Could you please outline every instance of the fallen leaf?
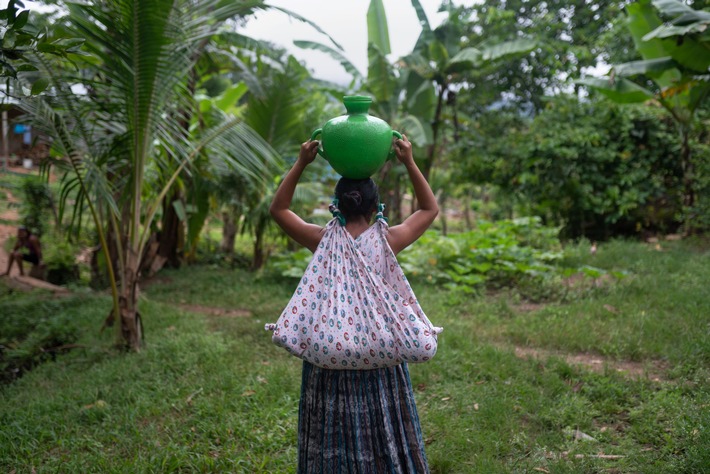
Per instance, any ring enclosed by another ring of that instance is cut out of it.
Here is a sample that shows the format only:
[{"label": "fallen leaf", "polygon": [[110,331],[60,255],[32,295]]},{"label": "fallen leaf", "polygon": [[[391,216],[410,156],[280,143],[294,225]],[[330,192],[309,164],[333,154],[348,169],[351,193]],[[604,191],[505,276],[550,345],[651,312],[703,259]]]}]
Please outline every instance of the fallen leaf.
[{"label": "fallen leaf", "polygon": [[539,472],[547,473],[549,474],[550,471],[544,468],[538,467],[536,467],[532,470]]},{"label": "fallen leaf", "polygon": [[440,400],[442,401],[446,401],[450,400],[451,397],[445,397]]},{"label": "fallen leaf", "polygon": [[604,306],[603,304],[603,308],[610,312],[614,314],[619,314],[619,310],[613,306],[608,304],[605,304]]},{"label": "fallen leaf", "polygon": [[596,439],[578,429],[565,429],[565,433],[569,436],[570,436],[576,441],[597,441]]},{"label": "fallen leaf", "polygon": [[189,405],[191,404],[194,397],[203,391],[203,388],[199,388],[198,390],[189,395],[186,399],[186,403]]},{"label": "fallen leaf", "polygon": [[478,411],[479,409],[479,405],[478,403],[474,403],[473,407],[475,411]]},{"label": "fallen leaf", "polygon": [[248,390],[242,393],[243,398],[244,397],[251,396],[256,394],[256,392],[252,390]]}]

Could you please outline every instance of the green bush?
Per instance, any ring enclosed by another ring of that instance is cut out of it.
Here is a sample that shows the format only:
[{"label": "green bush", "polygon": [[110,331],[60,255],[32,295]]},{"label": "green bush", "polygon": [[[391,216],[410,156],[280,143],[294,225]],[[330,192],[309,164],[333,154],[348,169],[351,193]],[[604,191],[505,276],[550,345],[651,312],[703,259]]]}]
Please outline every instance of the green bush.
[{"label": "green bush", "polygon": [[559,229],[542,225],[538,216],[493,222],[479,221],[477,228],[472,231],[444,236],[431,231],[427,232],[418,243],[400,254],[400,263],[407,274],[415,277],[426,275],[427,280],[435,282],[446,282],[450,285],[468,291],[475,291],[484,287],[500,288],[516,286],[526,280],[542,278],[557,273],[555,263],[563,258],[562,247],[557,236]]},{"label": "green bush", "polygon": [[57,285],[61,285],[73,282],[78,281],[80,276],[78,266],[76,262],[76,248],[64,240],[54,239],[49,241],[43,242],[43,260],[46,265],[47,271],[47,281]]},{"label": "green bush", "polygon": [[278,275],[290,279],[300,279],[303,275],[313,255],[309,249],[302,248],[294,252],[277,254],[269,258],[265,269],[265,273]]},{"label": "green bush", "polygon": [[483,129],[480,139],[462,151],[473,159],[462,160],[460,177],[465,180],[496,185],[500,191],[497,200],[508,201],[518,213],[541,216],[549,223],[561,224],[564,236],[606,239],[616,235],[632,235],[643,231],[668,232],[676,230],[680,224],[682,201],[682,170],[680,164],[677,135],[673,124],[664,111],[654,107],[618,105],[605,101],[580,102],[574,97],[559,97],[549,101],[544,111],[529,120],[514,119],[498,111],[492,112],[479,121]]},{"label": "green bush", "polygon": [[50,188],[46,182],[36,177],[28,177],[22,182],[21,189],[23,197],[20,209],[20,215],[22,223],[35,234],[40,235],[44,234],[46,230],[47,216],[48,210],[52,209],[53,203]]},{"label": "green bush", "polygon": [[[469,293],[479,293],[485,289],[491,290],[512,289],[523,299],[534,302],[569,299],[595,289],[600,278],[609,274],[619,280],[627,275],[622,271],[609,271],[589,265],[570,265],[558,237],[559,228],[544,226],[538,216],[493,222],[480,221],[474,231],[444,236],[430,230],[413,246],[400,254],[399,260],[406,274],[412,278],[424,278],[430,282],[442,284],[449,288]],[[573,277],[578,282],[573,285],[563,280]],[[573,251],[579,251],[578,247],[573,247]]]}]

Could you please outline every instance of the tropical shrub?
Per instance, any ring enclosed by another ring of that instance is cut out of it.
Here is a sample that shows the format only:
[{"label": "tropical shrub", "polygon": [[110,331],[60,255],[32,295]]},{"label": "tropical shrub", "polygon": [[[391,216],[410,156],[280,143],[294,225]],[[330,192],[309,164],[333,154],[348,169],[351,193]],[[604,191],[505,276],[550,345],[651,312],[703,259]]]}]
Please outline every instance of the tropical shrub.
[{"label": "tropical shrub", "polygon": [[269,259],[266,268],[266,273],[278,275],[290,279],[300,279],[303,275],[313,255],[306,247],[293,252],[276,254]]},{"label": "tropical shrub", "polygon": [[[479,121],[486,131],[481,131],[480,140],[471,144],[467,152],[474,158],[464,161],[462,177],[481,183],[493,183],[498,187],[500,195],[511,201],[519,213],[542,216],[545,223],[562,226],[562,235],[569,237],[587,236],[592,239],[602,239],[617,235],[628,235],[646,231],[673,231],[679,226],[682,207],[682,171],[677,157],[679,150],[674,126],[661,109],[647,106],[622,106],[605,101],[583,102],[573,98],[551,99],[544,111],[530,120],[514,118],[501,113]],[[503,140],[500,135],[486,132],[492,127],[505,130]]]},{"label": "tropical shrub", "polygon": [[558,238],[559,229],[543,226],[538,216],[492,222],[479,221],[475,230],[444,236],[430,230],[413,246],[400,254],[399,260],[406,274],[415,279],[425,275],[426,280],[436,283],[443,283],[468,291],[476,291],[484,287],[495,288],[516,286],[524,280],[557,273],[555,263],[563,258],[562,247]]},{"label": "tropical shrub", "polygon": [[74,246],[65,240],[60,238],[56,238],[43,242],[43,260],[46,266],[47,273],[46,276],[48,282],[58,285],[62,285],[80,280],[79,268],[76,259],[77,250]]},{"label": "tropical shrub", "polygon": [[48,216],[48,211],[52,209],[53,203],[51,191],[47,183],[39,178],[33,177],[28,177],[21,183],[21,190],[23,197],[22,203],[20,207],[20,217],[23,224],[34,233],[41,236],[46,231]]}]

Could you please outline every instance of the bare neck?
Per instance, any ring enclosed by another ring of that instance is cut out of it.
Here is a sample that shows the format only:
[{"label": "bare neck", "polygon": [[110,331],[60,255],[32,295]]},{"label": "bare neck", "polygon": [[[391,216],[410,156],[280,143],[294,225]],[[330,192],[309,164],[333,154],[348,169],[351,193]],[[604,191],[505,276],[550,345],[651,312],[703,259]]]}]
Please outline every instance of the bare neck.
[{"label": "bare neck", "polygon": [[357,217],[352,217],[347,220],[345,227],[352,237],[356,238],[370,226],[370,221],[364,216],[359,216]]}]

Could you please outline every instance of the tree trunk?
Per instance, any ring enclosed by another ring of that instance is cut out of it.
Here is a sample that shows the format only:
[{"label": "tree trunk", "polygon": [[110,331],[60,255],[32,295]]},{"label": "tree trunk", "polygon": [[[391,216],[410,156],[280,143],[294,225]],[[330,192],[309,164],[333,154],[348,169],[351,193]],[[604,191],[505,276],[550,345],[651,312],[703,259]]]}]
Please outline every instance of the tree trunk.
[{"label": "tree trunk", "polygon": [[[107,269],[107,262],[100,262],[100,256],[103,252],[102,245],[98,244],[92,250],[91,261],[90,259],[91,275],[90,286],[95,289],[104,289],[110,285]],[[118,237],[113,226],[106,224],[106,239],[109,255],[104,255],[104,258],[110,258],[114,271],[118,272],[119,265],[119,252]],[[120,278],[117,272],[116,274],[116,278]]]},{"label": "tree trunk", "polygon": [[137,308],[139,292],[138,282],[140,258],[138,254],[132,249],[127,249],[126,264],[124,271],[124,284],[122,294],[119,300],[121,327],[121,335],[123,340],[129,349],[135,351],[139,351],[142,345],[143,337],[142,322]]},{"label": "tree trunk", "polygon": [[185,235],[184,223],[180,219],[174,207],[173,202],[182,200],[182,192],[176,191],[163,201],[163,215],[159,237],[159,243],[158,256],[164,260],[169,267],[175,268],[179,268],[182,262],[182,251],[184,247]]},{"label": "tree trunk", "polygon": [[471,198],[467,195],[463,198],[464,214],[464,218],[467,230],[469,231],[473,230],[473,221],[471,215]]},{"label": "tree trunk", "polygon": [[424,164],[422,171],[423,176],[428,180],[436,158],[439,133],[442,118],[444,98],[446,92],[449,87],[445,84],[441,84],[440,87],[435,114],[432,123],[433,140],[428,150],[426,162]]},{"label": "tree trunk", "polygon": [[223,224],[223,233],[220,248],[221,252],[231,256],[234,252],[234,248],[237,231],[236,217],[232,212],[226,211],[222,212]]},{"label": "tree trunk", "polygon": [[261,268],[265,263],[264,240],[264,230],[265,232],[264,226],[258,225],[255,230],[255,238],[254,242],[253,251],[252,270],[257,270]]}]

